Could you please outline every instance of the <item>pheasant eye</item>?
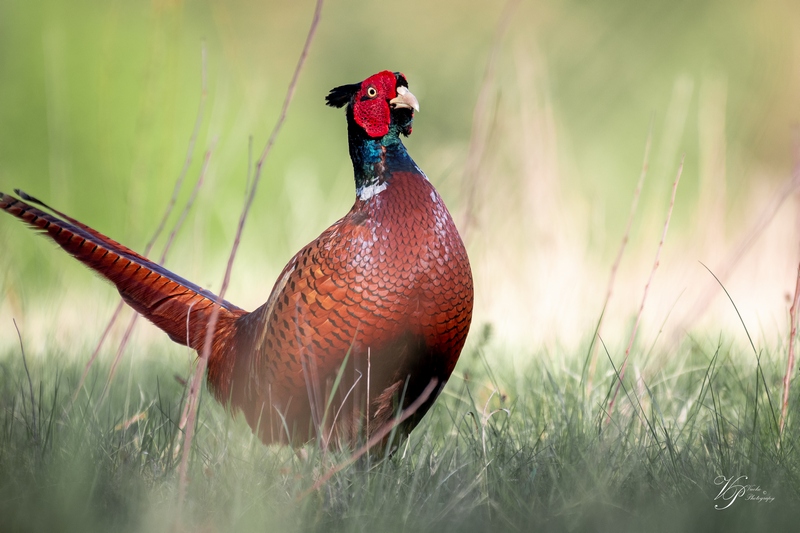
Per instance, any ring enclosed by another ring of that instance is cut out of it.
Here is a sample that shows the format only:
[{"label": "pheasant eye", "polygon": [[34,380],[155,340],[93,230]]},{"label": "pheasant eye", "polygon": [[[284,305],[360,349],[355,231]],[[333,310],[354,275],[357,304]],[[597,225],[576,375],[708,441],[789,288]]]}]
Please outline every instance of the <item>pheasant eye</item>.
[{"label": "pheasant eye", "polygon": [[373,98],[377,96],[377,91],[375,87],[371,86],[367,89],[367,95],[369,98]]}]

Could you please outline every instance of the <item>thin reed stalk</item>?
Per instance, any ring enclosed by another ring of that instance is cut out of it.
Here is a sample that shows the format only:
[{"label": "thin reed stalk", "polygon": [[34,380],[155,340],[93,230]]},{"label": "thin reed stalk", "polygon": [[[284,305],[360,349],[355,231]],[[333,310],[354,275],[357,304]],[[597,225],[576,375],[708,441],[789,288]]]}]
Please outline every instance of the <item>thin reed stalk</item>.
[{"label": "thin reed stalk", "polygon": [[[142,255],[148,257],[156,241],[163,231],[167,221],[176,204],[178,196],[192,161],[196,142],[203,120],[207,95],[207,63],[205,42],[201,48],[201,96],[192,133],[189,140],[183,166],[173,188],[172,194],[156,229],[145,247]],[[93,352],[85,366],[72,398],[72,404],[76,400],[79,393],[82,389],[89,372],[95,361],[105,341],[118,318],[124,306],[124,302],[120,299]],[[138,313],[131,320],[120,343],[112,370],[115,368],[133,329]],[[171,240],[165,247],[159,264],[163,263],[165,255],[171,244]],[[114,374],[110,374],[108,380],[109,383]],[[176,232],[173,228],[172,236]]]},{"label": "thin reed stalk", "polygon": [[795,344],[797,329],[797,309],[800,304],[800,265],[799,263],[793,302],[790,311],[790,331],[786,371],[783,380],[783,390],[781,414],[779,426],[779,432],[782,438],[784,430],[788,409],[790,385],[795,363]]},{"label": "thin reed stalk", "polygon": [[279,116],[268,140],[256,164],[251,186],[242,211],[220,291],[217,300],[217,305],[209,320],[203,349],[198,360],[197,366],[193,375],[179,426],[184,430],[184,439],[178,473],[179,477],[178,498],[179,518],[182,514],[188,480],[188,465],[198,407],[202,381],[210,354],[214,332],[219,316],[219,304],[223,299],[229,283],[233,265],[243,231],[260,179],[263,166],[284,123],[296,89],[297,83],[318,27],[324,0],[317,0],[310,27],[302,50],[287,90]]},{"label": "thin reed stalk", "polygon": [[[622,240],[610,272],[606,293],[601,314],[596,329],[596,337],[600,337],[602,333],[602,327],[605,313],[612,295],[618,269],[623,255],[629,241],[630,230],[637,211],[640,195],[649,167],[649,159],[652,137],[652,121],[651,123],[645,146],[644,158],[639,178],[634,193],[632,200],[629,214]],[[587,397],[590,395],[593,383],[593,377],[596,369],[597,351],[597,343],[595,339],[591,346],[591,352],[586,387]]]},{"label": "thin reed stalk", "polygon": [[608,403],[606,424],[610,423],[619,390],[625,375],[630,353],[636,336],[643,312],[648,293],[656,271],[659,265],[660,254],[665,241],[674,206],[677,189],[682,174],[684,162],[682,158],[677,174],[676,178],[673,184],[671,198],[665,222],[653,265],[647,282],[644,289],[642,298],[636,318],[625,353],[614,392]]}]

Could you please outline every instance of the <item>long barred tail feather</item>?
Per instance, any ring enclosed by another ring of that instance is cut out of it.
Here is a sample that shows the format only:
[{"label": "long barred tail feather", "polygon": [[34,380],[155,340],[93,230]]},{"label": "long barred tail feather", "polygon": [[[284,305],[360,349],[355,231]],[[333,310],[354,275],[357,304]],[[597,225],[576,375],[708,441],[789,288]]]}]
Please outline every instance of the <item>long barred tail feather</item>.
[{"label": "long barred tail feather", "polygon": [[[205,330],[218,299],[216,295],[173,273],[152,261],[78,221],[50,207],[20,190],[15,190],[21,199],[0,192],[0,209],[15,216],[34,228],[41,231],[74,257],[113,283],[126,303],[168,334],[172,340],[200,351],[205,340]],[[216,330],[222,334],[233,331],[231,325],[239,317],[245,314],[244,310],[224,300],[219,303],[220,315]],[[46,212],[30,204],[34,203],[52,212]],[[216,337],[215,342],[222,340]]]}]

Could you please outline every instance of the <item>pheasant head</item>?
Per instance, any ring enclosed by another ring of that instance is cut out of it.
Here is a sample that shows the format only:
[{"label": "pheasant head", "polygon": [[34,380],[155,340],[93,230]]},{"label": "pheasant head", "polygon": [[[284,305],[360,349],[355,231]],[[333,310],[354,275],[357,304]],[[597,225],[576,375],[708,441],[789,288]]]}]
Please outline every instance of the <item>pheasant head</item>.
[{"label": "pheasant head", "polygon": [[340,86],[332,89],[326,98],[327,105],[338,108],[346,107],[349,147],[354,169],[357,193],[360,199],[369,199],[376,189],[383,190],[391,177],[392,171],[416,169],[416,165],[408,155],[400,139],[400,135],[407,136],[411,133],[414,112],[419,110],[419,104],[415,96],[409,91],[406,77],[400,72],[381,71],[359,83]]},{"label": "pheasant head", "polygon": [[405,135],[410,134],[414,110],[419,111],[418,101],[408,89],[408,83],[404,75],[398,72],[383,71],[374,75],[359,83],[340,86],[331,90],[326,99],[327,105],[339,108],[347,106],[348,117],[371,138],[378,138],[388,134],[392,124],[405,126],[399,132]]}]

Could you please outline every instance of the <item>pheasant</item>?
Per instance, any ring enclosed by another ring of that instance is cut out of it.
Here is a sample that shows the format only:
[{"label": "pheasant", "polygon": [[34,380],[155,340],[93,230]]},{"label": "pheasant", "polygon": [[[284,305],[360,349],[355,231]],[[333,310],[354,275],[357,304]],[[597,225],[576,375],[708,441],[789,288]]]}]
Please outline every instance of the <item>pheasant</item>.
[{"label": "pheasant", "polygon": [[326,97],[327,106],[346,109],[349,150],[355,175],[356,199],[349,212],[301,250],[283,268],[265,304],[249,313],[188,281],[95,230],[17,190],[19,198],[0,192],[0,208],[47,235],[74,257],[113,283],[125,302],[175,340],[202,353],[212,314],[218,309],[207,368],[207,383],[215,398],[233,413],[242,412],[251,428],[264,443],[302,444],[317,439],[340,446],[354,446],[400,420],[399,435],[405,437],[426,413],[449,378],[465,343],[473,311],[473,283],[467,252],[441,196],[406,151],[400,137],[411,134],[414,112],[420,108],[403,74],[383,71],[359,83],[334,87]]}]

